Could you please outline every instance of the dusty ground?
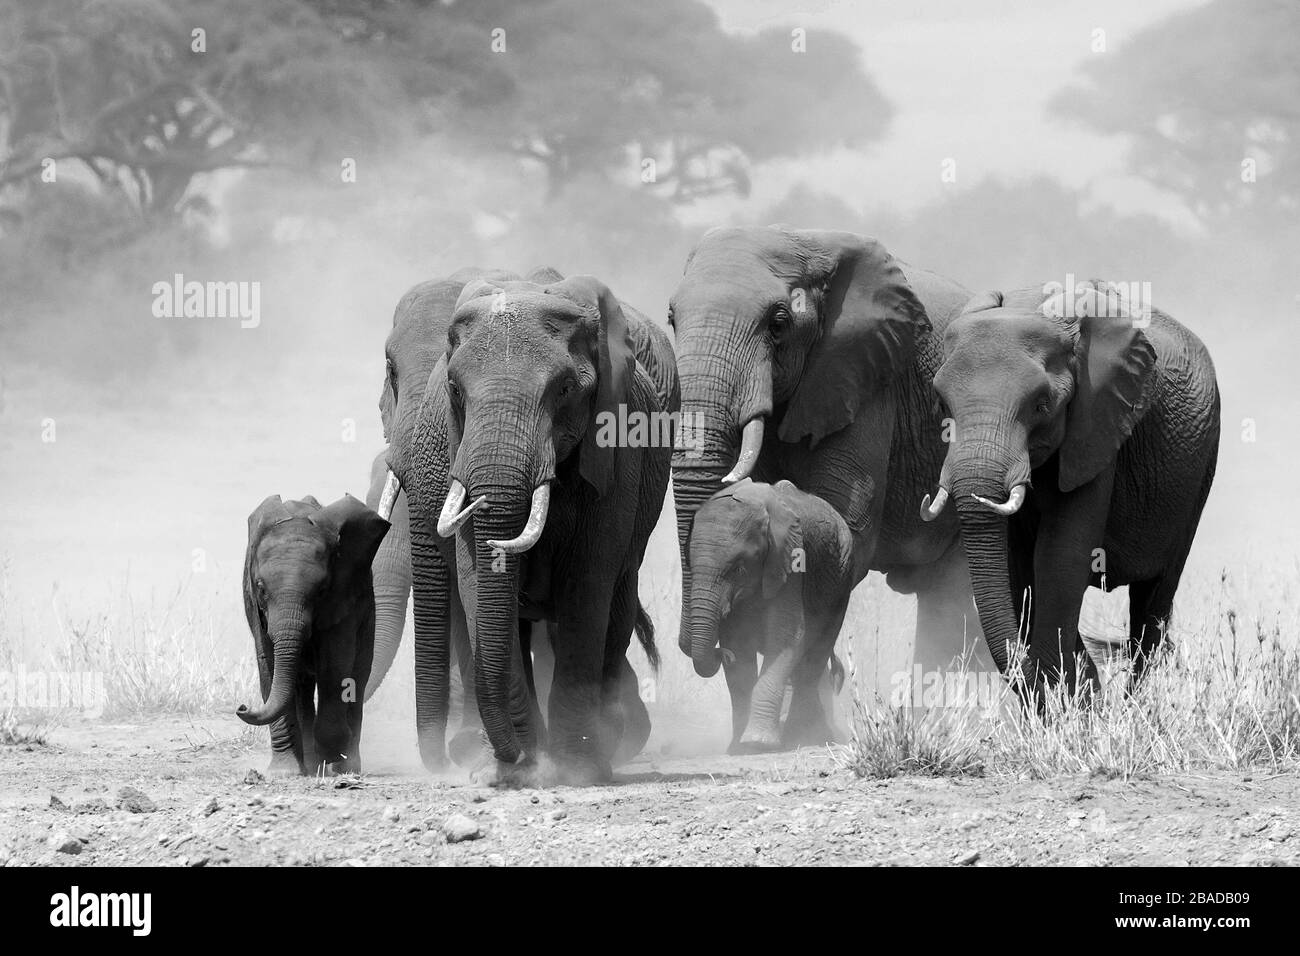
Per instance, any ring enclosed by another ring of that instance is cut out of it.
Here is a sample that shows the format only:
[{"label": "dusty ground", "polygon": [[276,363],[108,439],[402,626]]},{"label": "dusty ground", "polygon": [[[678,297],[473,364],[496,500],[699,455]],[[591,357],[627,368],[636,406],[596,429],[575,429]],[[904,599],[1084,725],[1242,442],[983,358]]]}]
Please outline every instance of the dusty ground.
[{"label": "dusty ground", "polygon": [[268,755],[230,719],[159,720],[133,725],[86,723],[56,731],[47,745],[0,747],[0,860],[10,865],[519,864],[814,864],[955,865],[1300,864],[1300,777],[1236,774],[1143,780],[1065,778],[1048,782],[991,778],[861,780],[838,767],[826,750],[758,757],[664,755],[662,743],[621,771],[613,787],[498,792],[459,781],[433,781],[416,768],[401,726],[367,728],[367,738],[389,742],[367,754],[370,770],[361,780],[262,780]]}]

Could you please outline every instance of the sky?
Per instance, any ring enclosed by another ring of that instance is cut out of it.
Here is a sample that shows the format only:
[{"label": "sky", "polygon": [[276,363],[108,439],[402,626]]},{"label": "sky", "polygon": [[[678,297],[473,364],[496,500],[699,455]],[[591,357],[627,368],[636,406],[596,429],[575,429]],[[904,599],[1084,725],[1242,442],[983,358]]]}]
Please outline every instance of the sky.
[{"label": "sky", "polygon": [[[1059,0],[709,0],[727,30],[749,32],[776,27],[804,27],[810,32],[808,56],[816,56],[815,30],[832,29],[848,36],[861,47],[865,68],[896,110],[888,135],[861,151],[842,149],[819,157],[769,163],[755,170],[753,199],[775,203],[798,181],[804,180],[862,210],[884,203],[904,212],[940,198],[946,190],[968,186],[992,175],[1008,181],[1043,174],[1085,191],[1090,200],[1132,213],[1150,212],[1192,232],[1196,226],[1175,199],[1123,172],[1124,143],[1048,117],[1045,104],[1089,59],[1113,54],[1143,28],[1174,13],[1202,5],[1196,0],[1090,0],[1088,4]],[[939,176],[942,162],[956,160],[956,182],[946,183]],[[1105,52],[1093,52],[1094,29],[1104,30]],[[696,211],[704,219],[717,216],[717,205]]]}]

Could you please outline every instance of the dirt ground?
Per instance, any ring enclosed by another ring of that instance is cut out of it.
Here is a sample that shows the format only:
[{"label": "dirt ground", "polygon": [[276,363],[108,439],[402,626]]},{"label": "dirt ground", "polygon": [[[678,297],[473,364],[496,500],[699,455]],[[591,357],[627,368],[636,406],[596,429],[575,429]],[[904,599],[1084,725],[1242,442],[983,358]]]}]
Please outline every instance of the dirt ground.
[{"label": "dirt ground", "polygon": [[826,749],[765,756],[677,755],[663,733],[607,787],[496,791],[456,779],[434,780],[419,770],[405,725],[367,727],[367,773],[361,778],[267,780],[267,749],[231,719],[168,719],[128,725],[84,722],[53,732],[47,744],[0,747],[0,861],[9,865],[477,865],[850,864],[877,865],[1259,865],[1300,863],[1300,777],[1240,774],[1131,780],[1080,777],[1043,781],[990,778],[864,780],[839,767]]}]

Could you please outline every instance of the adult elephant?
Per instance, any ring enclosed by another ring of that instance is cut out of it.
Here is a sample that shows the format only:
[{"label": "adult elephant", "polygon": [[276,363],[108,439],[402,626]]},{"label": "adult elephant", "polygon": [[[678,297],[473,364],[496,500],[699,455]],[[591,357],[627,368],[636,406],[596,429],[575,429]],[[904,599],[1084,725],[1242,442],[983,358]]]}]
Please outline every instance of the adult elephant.
[{"label": "adult elephant", "polygon": [[940,512],[949,498],[956,502],[984,634],[995,661],[1004,672],[1024,614],[1023,597],[1029,589],[1030,646],[1022,668],[1029,689],[1064,676],[1073,688],[1080,608],[1087,586],[1129,586],[1132,672],[1136,680],[1157,648],[1214,474],[1220,433],[1220,401],[1213,363],[1200,339],[1165,313],[1127,303],[1114,287],[1098,280],[1067,290],[1055,284],[1007,293],[991,292],[974,299],[946,331],[944,361],[934,385],[955,423],[955,437],[944,464],[935,501],[922,510]]},{"label": "adult elephant", "polygon": [[[607,287],[590,277],[579,276],[544,285],[531,282],[474,281],[462,292],[447,338],[447,356],[431,374],[413,436],[411,468],[402,485],[410,495],[418,647],[431,648],[430,712],[439,722],[421,736],[421,755],[434,766],[441,765],[447,685],[447,628],[427,612],[446,605],[447,566],[425,565],[417,541],[427,528],[456,541],[455,566],[474,651],[477,702],[502,777],[530,766],[548,733],[550,753],[565,780],[584,782],[606,779],[626,722],[619,684],[634,627],[653,663],[653,632],[637,598],[637,573],[666,492],[672,437],[654,428],[665,414],[651,377],[637,361],[624,309]],[[555,668],[548,709],[549,730],[540,721],[517,631],[521,604],[526,616],[556,621]],[[619,426],[638,422],[643,428],[623,434]]]},{"label": "adult elephant", "polygon": [[[692,253],[670,305],[682,385],[683,438],[673,456],[673,480],[683,571],[683,609],[692,608],[689,545],[693,518],[699,506],[724,485],[748,476],[771,483],[784,479],[825,500],[843,516],[853,537],[852,571],[844,586],[850,590],[872,569],[889,572],[890,587],[918,594],[916,657],[925,669],[943,669],[962,648],[962,637],[979,639],[956,519],[947,514],[931,524],[920,519],[914,504],[937,475],[945,450],[930,381],[942,361],[941,334],[971,295],[955,282],[897,261],[879,242],[852,233],[796,230],[777,227],[711,229]],[[712,676],[719,666],[715,632],[683,612],[679,644],[702,676]]]},{"label": "adult elephant", "polygon": [[[412,455],[412,438],[431,372],[446,358],[447,335],[455,305],[467,282],[480,279],[502,283],[516,280],[516,275],[497,270],[465,269],[445,279],[420,283],[400,300],[386,347],[386,374],[380,406],[390,447],[387,459],[390,470],[386,482],[376,481],[371,495],[388,498],[400,509],[416,476]],[[448,664],[446,645],[469,648],[468,633],[459,588],[447,586],[455,571],[454,540],[438,533],[436,520],[403,525],[396,509],[394,535],[410,541],[407,551],[423,574],[415,574],[417,732],[423,761],[432,770],[445,766],[445,739],[449,686],[442,676]],[[673,350],[664,330],[632,308],[623,310],[636,359],[650,377],[662,407],[677,410],[680,401]],[[637,676],[625,659],[620,668],[619,687],[626,724],[615,761],[627,760],[641,749],[650,731],[649,717],[640,698]],[[435,520],[449,487],[450,460],[444,449],[419,475],[421,484],[433,501]],[[387,670],[400,642],[402,621],[394,612],[392,628],[385,627],[381,610],[379,633],[395,635],[393,641],[376,641],[376,674]],[[449,439],[442,402],[423,423],[426,441],[445,446]],[[563,277],[554,269],[542,268],[530,273],[527,279],[541,283],[559,282]],[[475,688],[471,653],[462,655],[461,677],[465,687]],[[401,582],[400,560],[393,575],[376,573],[376,580]],[[532,645],[542,654],[544,668],[549,671],[546,641]],[[520,634],[526,640],[537,628],[525,627]],[[434,376],[445,382],[445,367]]]}]

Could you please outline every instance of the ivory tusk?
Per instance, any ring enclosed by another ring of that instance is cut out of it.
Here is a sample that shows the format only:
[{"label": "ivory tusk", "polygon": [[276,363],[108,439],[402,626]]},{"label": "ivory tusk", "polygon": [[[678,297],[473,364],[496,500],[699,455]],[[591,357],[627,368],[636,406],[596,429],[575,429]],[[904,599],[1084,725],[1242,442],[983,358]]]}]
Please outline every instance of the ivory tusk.
[{"label": "ivory tusk", "polygon": [[923,521],[929,522],[935,520],[942,512],[946,506],[949,495],[948,489],[940,485],[932,502],[930,494],[925,495],[921,504],[920,515]]},{"label": "ivory tusk", "polygon": [[515,554],[526,552],[534,546],[540,538],[546,521],[549,507],[550,485],[546,483],[536,487],[533,492],[530,513],[524,528],[520,535],[510,540],[490,540],[486,543],[492,548],[498,549],[506,553]]},{"label": "ivory tusk", "polygon": [[977,495],[972,495],[973,500],[997,514],[1006,517],[1016,514],[1020,510],[1025,498],[1025,484],[1018,484],[1011,491],[1007,501],[1000,504]]},{"label": "ivory tusk", "polygon": [[462,505],[466,496],[466,490],[460,482],[453,479],[437,524],[437,531],[440,537],[451,538],[472,514],[487,502],[486,496],[481,496],[462,510]]},{"label": "ivory tusk", "polygon": [[383,520],[389,520],[398,494],[401,489],[400,481],[391,469],[389,469],[378,505],[377,512]]},{"label": "ivory tusk", "polygon": [[762,447],[764,432],[764,421],[760,416],[752,419],[745,425],[742,435],[742,445],[735,466],[722,480],[722,484],[732,484],[750,476]]}]

